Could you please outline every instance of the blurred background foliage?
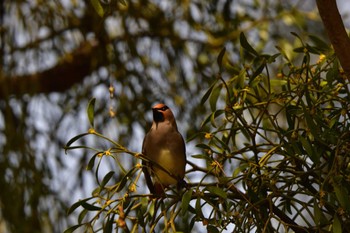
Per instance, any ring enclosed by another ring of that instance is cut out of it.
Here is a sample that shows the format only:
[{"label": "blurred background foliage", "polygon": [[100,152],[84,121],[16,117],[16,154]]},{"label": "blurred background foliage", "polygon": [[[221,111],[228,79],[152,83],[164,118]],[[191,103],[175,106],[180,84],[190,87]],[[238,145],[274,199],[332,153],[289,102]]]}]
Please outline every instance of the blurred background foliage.
[{"label": "blurred background foliage", "polygon": [[[321,173],[324,163],[314,167],[307,157],[282,160],[286,154],[311,155],[312,162],[323,157],[319,153],[343,152],[346,140],[343,134],[347,128],[347,108],[342,105],[347,97],[347,83],[343,80],[327,42],[314,1],[285,1],[281,0],[247,1],[183,1],[65,0],[45,1],[3,0],[0,6],[1,17],[0,44],[1,53],[0,92],[0,173],[0,230],[6,232],[60,232],[77,222],[76,216],[67,217],[67,208],[79,199],[90,195],[96,185],[93,172],[85,171],[92,156],[89,151],[73,150],[67,157],[62,149],[69,139],[89,129],[86,107],[92,97],[96,97],[94,124],[97,131],[133,151],[140,151],[143,135],[152,122],[150,108],[156,102],[165,102],[174,110],[183,135],[194,140],[189,144],[188,155],[201,154],[192,145],[199,143],[199,147],[211,151],[213,144],[222,148],[233,136],[240,138],[239,146],[234,140],[217,154],[248,154],[238,172],[253,180],[244,189],[249,195],[255,192],[252,188],[256,176],[263,177],[264,172],[255,167],[248,168],[252,159],[259,159],[265,154],[266,164],[272,154],[281,155],[279,166],[271,168],[277,180],[280,173],[288,177],[290,170],[276,170],[284,164],[292,164],[304,172],[311,166],[313,175]],[[104,171],[116,171],[115,181],[122,177],[119,164],[136,166],[137,161],[131,156],[123,156],[118,163],[104,163]],[[254,104],[277,99],[274,111],[287,113],[283,125],[266,112],[266,104]],[[109,144],[88,136],[81,138],[81,143],[98,148],[108,148]],[[249,110],[250,117],[236,125],[237,111]],[[265,140],[270,144],[244,146],[254,138],[253,132],[259,135],[259,143]],[[260,217],[246,218],[247,223],[266,217],[263,212]],[[327,58],[317,64],[319,52],[326,54]],[[266,195],[265,191],[252,195],[258,200]],[[222,157],[221,166],[230,163],[230,158]],[[347,189],[341,189],[336,196],[340,200]],[[335,201],[329,209],[340,211]],[[260,131],[272,128],[267,137]],[[225,46],[225,51],[218,64],[218,56]],[[317,91],[302,89],[309,84]],[[315,124],[311,132],[304,125]],[[211,137],[218,141],[200,142]],[[335,97],[337,87],[343,96]],[[347,180],[339,178],[337,187]],[[209,193],[222,194],[216,188]],[[299,193],[299,186],[289,192]],[[321,193],[305,193],[313,197]],[[314,45],[309,52],[308,41]],[[338,145],[335,141],[339,137],[343,139]],[[334,145],[324,149],[324,143]],[[299,211],[297,206],[287,211]],[[207,160],[208,170],[213,161]],[[329,220],[324,226],[330,226],[333,222]],[[217,117],[221,119],[217,124],[213,125]],[[288,145],[292,140],[297,140],[296,144]],[[324,215],[318,214],[320,221],[324,219]],[[228,128],[231,136],[227,138],[226,132]],[[334,213],[327,208],[333,220]],[[326,126],[323,119],[330,119]],[[301,183],[303,191],[307,183]],[[316,225],[311,222],[306,228]],[[314,141],[320,139],[321,146]],[[273,186],[263,188],[269,191]],[[230,91],[224,93],[226,86]],[[272,56],[280,52],[281,56]],[[214,117],[208,118],[214,112]]]}]

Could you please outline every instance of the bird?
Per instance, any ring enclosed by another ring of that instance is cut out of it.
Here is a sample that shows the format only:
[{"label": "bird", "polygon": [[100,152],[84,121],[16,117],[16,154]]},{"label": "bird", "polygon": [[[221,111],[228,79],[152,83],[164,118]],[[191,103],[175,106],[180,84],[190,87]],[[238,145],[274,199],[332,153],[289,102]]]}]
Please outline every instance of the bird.
[{"label": "bird", "polygon": [[171,185],[175,185],[179,188],[187,183],[184,181],[186,162],[186,148],[184,140],[181,134],[179,133],[174,115],[169,107],[163,103],[159,103],[152,108],[153,116],[153,122],[151,128],[144,138],[142,148],[142,153],[145,158],[143,161],[143,171],[146,181],[146,183],[151,193],[155,196],[165,196],[165,189]]}]

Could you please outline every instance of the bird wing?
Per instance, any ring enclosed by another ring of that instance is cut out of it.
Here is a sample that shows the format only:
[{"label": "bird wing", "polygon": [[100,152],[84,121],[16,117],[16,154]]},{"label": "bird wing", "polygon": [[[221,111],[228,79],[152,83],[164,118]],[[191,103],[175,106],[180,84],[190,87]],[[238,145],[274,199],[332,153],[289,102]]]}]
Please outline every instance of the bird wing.
[{"label": "bird wing", "polygon": [[[155,193],[155,189],[152,181],[150,172],[151,170],[151,163],[147,162],[143,160],[142,163],[142,170],[144,174],[146,181],[146,183],[151,193],[153,194]],[[143,141],[142,150],[142,154],[145,156],[147,156],[147,152],[145,148],[145,144],[147,139],[149,135],[148,133],[147,133]]]}]

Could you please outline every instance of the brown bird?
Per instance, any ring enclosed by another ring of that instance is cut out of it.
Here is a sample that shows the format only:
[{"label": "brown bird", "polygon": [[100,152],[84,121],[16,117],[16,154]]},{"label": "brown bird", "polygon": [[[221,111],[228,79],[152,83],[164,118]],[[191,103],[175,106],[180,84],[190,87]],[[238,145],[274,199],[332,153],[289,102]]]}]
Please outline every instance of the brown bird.
[{"label": "brown bird", "polygon": [[185,174],[186,158],[186,153],[185,144],[182,136],[178,131],[176,122],[172,111],[164,104],[161,103],[156,105],[152,108],[153,114],[153,122],[151,128],[144,138],[142,149],[142,153],[149,162],[143,161],[143,170],[146,180],[147,185],[151,193],[157,196],[165,196],[165,188],[171,185],[177,184],[179,186],[185,183],[183,179]]}]

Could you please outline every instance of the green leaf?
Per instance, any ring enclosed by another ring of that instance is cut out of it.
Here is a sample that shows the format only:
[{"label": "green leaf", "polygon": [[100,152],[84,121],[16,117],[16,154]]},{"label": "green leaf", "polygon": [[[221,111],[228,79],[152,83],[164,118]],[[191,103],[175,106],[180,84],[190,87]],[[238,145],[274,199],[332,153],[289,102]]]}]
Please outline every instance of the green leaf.
[{"label": "green leaf", "polygon": [[101,207],[95,206],[91,204],[86,202],[82,202],[81,205],[84,209],[86,209],[90,211],[100,211],[101,209]]},{"label": "green leaf", "polygon": [[277,46],[274,47],[283,55],[283,56],[290,64],[290,60],[286,52],[287,51],[284,51],[281,47]]},{"label": "green leaf", "polygon": [[[204,144],[200,143],[202,144],[198,144],[195,146],[203,149],[206,150],[211,150],[211,147],[206,144]],[[197,158],[200,158],[200,155],[195,155],[191,157]]]},{"label": "green leaf", "polygon": [[249,163],[241,163],[233,172],[232,177],[234,178],[238,176],[238,174],[239,174],[244,171],[248,168],[250,167]]},{"label": "green leaf", "polygon": [[259,166],[262,167],[266,165],[268,161],[274,153],[279,147],[280,146],[276,146],[272,148],[265,154],[265,155],[260,158],[259,162]]},{"label": "green leaf", "polygon": [[204,218],[203,211],[202,213],[201,199],[199,196],[196,201],[195,207],[197,218]]},{"label": "green leaf", "polygon": [[314,223],[315,221],[316,225],[319,225],[320,223],[321,215],[321,211],[319,207],[317,202],[316,201],[315,199],[314,204]]},{"label": "green leaf", "polygon": [[201,100],[201,103],[199,104],[203,105],[204,105],[204,104],[207,100],[211,94],[212,91],[216,83],[216,81],[215,81],[206,92],[203,96]]},{"label": "green leaf", "polygon": [[103,229],[103,233],[111,233],[113,229],[114,218],[114,214],[113,216],[109,218],[105,225]]},{"label": "green leaf", "polygon": [[334,216],[334,218],[332,228],[332,232],[335,233],[342,233],[342,230],[341,223],[336,213]]},{"label": "green leaf", "polygon": [[212,122],[211,123],[213,126],[214,127],[216,128],[215,121],[214,121],[216,118],[226,112],[223,110],[218,110],[216,111],[211,114],[202,122],[201,127],[202,127],[208,123],[208,122]]},{"label": "green leaf", "polygon": [[299,135],[299,139],[308,156],[310,157],[313,162],[318,163],[320,158],[319,154],[314,150],[313,146],[309,140],[308,138],[304,138],[303,136]]},{"label": "green leaf", "polygon": [[315,44],[317,49],[322,52],[326,53],[330,48],[328,43],[325,42],[316,36],[312,35],[309,35],[309,37],[314,44]]},{"label": "green leaf", "polygon": [[67,213],[67,215],[71,214],[71,213],[85,202],[92,199],[93,198],[95,197],[90,197],[82,200],[80,200],[72,205],[68,210]]},{"label": "green leaf", "polygon": [[349,195],[346,188],[344,186],[336,184],[333,185],[336,196],[338,200],[338,201],[343,208],[350,212],[350,202]]},{"label": "green leaf", "polygon": [[126,173],[119,183],[118,187],[117,188],[116,192],[120,192],[124,187],[126,183],[129,179],[129,178],[133,173],[134,175],[134,172],[138,170],[136,167],[134,167],[127,172],[129,173]]},{"label": "green leaf", "polygon": [[86,170],[92,170],[93,166],[94,167],[96,156],[101,152],[99,152],[97,153],[90,158],[92,159],[90,159],[86,168]]},{"label": "green leaf", "polygon": [[230,148],[227,142],[224,141],[220,139],[216,136],[214,134],[213,138],[216,139],[214,140],[220,144],[220,149],[224,150],[228,152],[230,152],[231,149]]},{"label": "green leaf", "polygon": [[[141,207],[140,206],[139,211],[136,211],[137,218],[138,220],[138,225],[139,223],[142,227],[146,227],[145,220],[148,221],[144,218],[149,214],[146,214],[148,206],[148,198],[144,197],[142,197],[140,201]],[[135,232],[137,232],[136,230]]]},{"label": "green leaf", "polygon": [[297,53],[305,53],[306,49],[305,47],[297,47],[299,48],[294,48],[293,51]]},{"label": "green leaf", "polygon": [[329,86],[332,87],[333,80],[334,81],[335,81],[339,75],[339,69],[337,66],[335,70],[333,67],[327,71],[326,75],[326,79]]},{"label": "green leaf", "polygon": [[304,46],[303,40],[301,38],[298,34],[294,32],[290,32],[291,34],[299,39],[303,46]]},{"label": "green leaf", "polygon": [[197,159],[202,159],[208,161],[210,160],[210,157],[208,155],[200,154],[195,154],[197,155],[193,155],[190,157]]},{"label": "green leaf", "polygon": [[182,215],[185,215],[187,212],[189,205],[190,202],[192,197],[192,191],[193,193],[192,189],[190,189],[183,195],[181,205],[182,213]]},{"label": "green leaf", "polygon": [[102,188],[99,186],[95,188],[91,193],[91,195],[95,197],[99,195],[103,189],[104,188]]},{"label": "green leaf", "polygon": [[223,48],[220,52],[217,58],[217,63],[221,71],[222,67],[222,60],[225,54],[226,50],[226,49],[224,46]]},{"label": "green leaf", "polygon": [[337,215],[338,214],[334,214],[334,218],[332,228],[332,232],[335,233],[341,233],[343,232],[341,227],[341,223]]},{"label": "green leaf", "polygon": [[84,224],[77,224],[79,225],[75,225],[65,230],[63,233],[72,233],[73,232],[78,228]]},{"label": "green leaf", "polygon": [[102,187],[104,187],[109,181],[113,176],[115,173],[114,171],[111,171],[107,173],[104,177],[100,185]]},{"label": "green leaf", "polygon": [[65,152],[70,149],[70,145],[72,144],[79,139],[85,136],[91,134],[89,133],[82,133],[84,134],[80,134],[76,136],[69,140],[65,146],[64,145]]},{"label": "green leaf", "polygon": [[81,202],[80,201],[75,203],[68,209],[67,214],[68,216],[70,214],[81,205]]},{"label": "green leaf", "polygon": [[186,143],[188,143],[200,136],[202,133],[203,132],[196,132],[194,133],[193,133],[187,136],[186,141]]},{"label": "green leaf", "polygon": [[281,55],[281,53],[277,53],[271,56],[270,54],[267,58],[266,56],[267,62],[268,63],[273,63],[277,60],[275,59]]},{"label": "green leaf", "polygon": [[211,187],[207,187],[206,190],[208,190],[210,193],[225,199],[227,198],[227,193],[221,188],[213,186],[209,186]]},{"label": "green leaf", "polygon": [[216,109],[216,107],[217,101],[220,95],[221,90],[221,86],[219,85],[220,86],[216,86],[211,93],[209,101],[210,107],[211,107],[211,111],[215,111]]},{"label": "green leaf", "polygon": [[148,198],[146,197],[142,197],[140,201],[141,205],[141,210],[140,208],[142,216],[145,214],[143,213],[146,213],[148,205]]},{"label": "green leaf", "polygon": [[270,83],[272,87],[281,87],[287,84],[288,82],[287,80],[273,79],[269,81],[271,82]]},{"label": "green leaf", "polygon": [[241,70],[237,77],[237,83],[236,87],[240,88],[241,89],[245,87],[245,81],[247,76],[246,69],[244,68],[242,69]]},{"label": "green leaf", "polygon": [[314,205],[314,222],[318,225],[322,226],[327,225],[329,225],[329,221],[322,210],[323,209],[320,209],[318,204],[315,198],[314,202],[313,207]]},{"label": "green leaf", "polygon": [[306,51],[312,54],[320,54],[320,53],[315,47],[311,46],[308,44],[306,44],[305,48],[308,50]]},{"label": "green leaf", "polygon": [[[95,103],[96,99],[94,98],[93,98],[89,101],[87,109],[87,113],[90,124],[93,129],[94,127],[94,111]],[[97,1],[99,0],[95,0]]]},{"label": "green leaf", "polygon": [[97,14],[101,17],[105,16],[104,15],[104,10],[99,0],[91,0],[91,3]]},{"label": "green leaf", "polygon": [[81,224],[82,224],[82,222],[85,217],[89,211],[87,209],[83,209],[79,215],[78,218],[78,223]]},{"label": "green leaf", "polygon": [[206,117],[206,118],[201,124],[201,128],[205,126],[209,121],[210,123],[211,115],[213,114],[210,114],[210,115]]},{"label": "green leaf", "polygon": [[220,233],[220,232],[216,227],[212,225],[208,225],[207,228],[207,232],[210,233]]},{"label": "green leaf", "polygon": [[240,43],[242,47],[250,53],[255,54],[253,55],[259,56],[259,55],[249,43],[243,32],[241,32],[240,35]]},{"label": "green leaf", "polygon": [[264,69],[266,64],[265,62],[261,62],[261,63],[257,69],[255,70],[253,74],[250,78],[249,82],[252,83],[252,82],[257,76],[261,74]]},{"label": "green leaf", "polygon": [[[322,133],[321,130],[322,127],[320,127],[316,124],[314,120],[315,119],[315,115],[311,116],[310,113],[309,109],[306,107],[304,102],[301,102],[301,106],[302,105],[305,118],[305,119],[307,123],[308,128],[309,128],[312,135],[312,136],[321,141],[323,141],[321,137],[320,137]],[[308,101],[308,96],[306,93],[306,100]],[[309,104],[309,106],[312,105],[311,103]],[[309,100],[309,102],[311,102],[311,100]]]}]

